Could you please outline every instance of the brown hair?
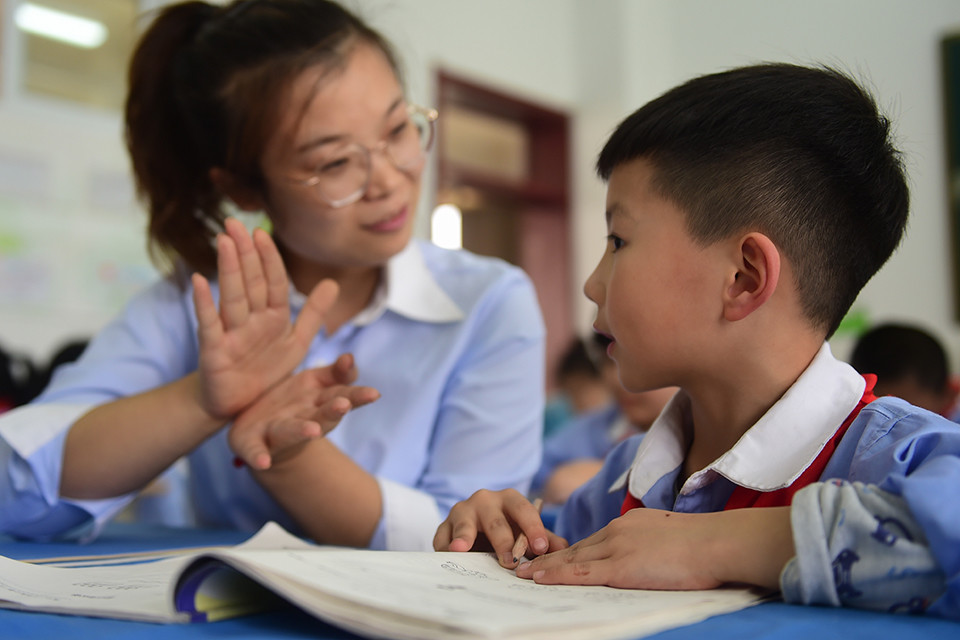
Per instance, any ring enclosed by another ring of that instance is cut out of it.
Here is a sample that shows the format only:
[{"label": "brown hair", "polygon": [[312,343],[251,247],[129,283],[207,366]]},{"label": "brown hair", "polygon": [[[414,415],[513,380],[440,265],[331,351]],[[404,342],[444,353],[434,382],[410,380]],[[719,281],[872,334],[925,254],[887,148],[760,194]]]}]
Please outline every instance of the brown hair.
[{"label": "brown hair", "polygon": [[341,64],[352,44],[360,40],[380,48],[399,77],[399,68],[389,42],[337,3],[322,0],[237,0],[223,7],[195,0],[165,7],[144,33],[132,57],[129,72],[129,90],[125,110],[125,136],[139,196],[148,202],[149,214],[148,242],[152,259],[163,268],[178,266],[210,276],[216,271],[216,255],[212,240],[224,224],[223,196],[211,181],[210,168],[223,168],[248,189],[262,190],[264,183],[259,162],[274,118],[278,98],[298,73],[314,64]]}]

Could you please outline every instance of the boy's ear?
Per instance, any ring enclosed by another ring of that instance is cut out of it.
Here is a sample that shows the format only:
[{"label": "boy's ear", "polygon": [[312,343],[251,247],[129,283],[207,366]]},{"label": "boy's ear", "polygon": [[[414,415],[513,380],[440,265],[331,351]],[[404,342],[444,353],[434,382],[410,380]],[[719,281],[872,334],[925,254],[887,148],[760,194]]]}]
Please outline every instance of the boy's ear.
[{"label": "boy's ear", "polygon": [[740,239],[737,254],[737,268],[725,290],[724,301],[724,318],[729,321],[742,320],[766,302],[776,289],[779,279],[781,266],[779,250],[769,237],[759,232],[752,232]]},{"label": "boy's ear", "polygon": [[244,211],[260,211],[264,209],[264,202],[259,192],[241,183],[233,174],[226,170],[218,167],[214,167],[209,170],[209,176],[212,183],[223,195],[231,200],[240,209]]}]

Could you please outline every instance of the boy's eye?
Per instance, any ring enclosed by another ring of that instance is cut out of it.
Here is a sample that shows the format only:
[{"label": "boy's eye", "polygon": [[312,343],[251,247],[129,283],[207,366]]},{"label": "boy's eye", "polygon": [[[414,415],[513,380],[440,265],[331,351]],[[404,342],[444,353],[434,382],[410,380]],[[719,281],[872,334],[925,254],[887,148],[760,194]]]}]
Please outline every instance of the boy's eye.
[{"label": "boy's eye", "polygon": [[614,253],[621,249],[624,243],[622,239],[618,236],[614,234],[609,234],[607,237],[608,243],[611,247]]}]

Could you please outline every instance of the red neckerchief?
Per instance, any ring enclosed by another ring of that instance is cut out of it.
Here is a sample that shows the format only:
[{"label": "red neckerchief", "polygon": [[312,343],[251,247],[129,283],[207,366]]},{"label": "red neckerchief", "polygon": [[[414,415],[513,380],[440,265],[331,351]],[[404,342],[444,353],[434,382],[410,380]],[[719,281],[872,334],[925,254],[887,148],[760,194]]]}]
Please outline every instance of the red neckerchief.
[{"label": "red neckerchief", "polygon": [[[791,485],[777,490],[764,492],[740,486],[735,487],[723,510],[752,507],[790,506],[794,494],[804,487],[818,480],[850,425],[864,407],[877,398],[873,393],[877,378],[872,374],[863,374],[866,385],[862,397],[856,406],[814,460]],[[628,489],[621,509],[621,515],[634,508],[643,507],[641,500],[633,496]]]}]

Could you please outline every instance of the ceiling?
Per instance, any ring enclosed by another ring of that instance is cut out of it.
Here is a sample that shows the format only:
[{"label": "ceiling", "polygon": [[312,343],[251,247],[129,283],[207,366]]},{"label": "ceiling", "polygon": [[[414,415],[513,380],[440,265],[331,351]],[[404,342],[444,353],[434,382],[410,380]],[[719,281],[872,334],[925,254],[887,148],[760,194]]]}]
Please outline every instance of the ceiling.
[{"label": "ceiling", "polygon": [[22,32],[24,67],[21,74],[24,91],[81,103],[111,110],[121,110],[126,90],[126,66],[137,35],[137,19],[139,8],[137,0],[31,0],[35,4],[100,21],[110,30],[106,42],[96,49],[84,49],[46,38]]}]

